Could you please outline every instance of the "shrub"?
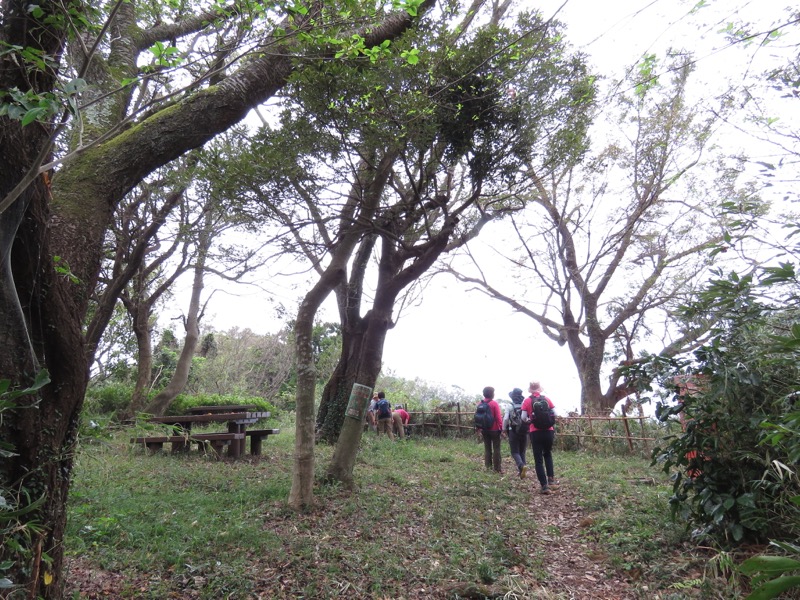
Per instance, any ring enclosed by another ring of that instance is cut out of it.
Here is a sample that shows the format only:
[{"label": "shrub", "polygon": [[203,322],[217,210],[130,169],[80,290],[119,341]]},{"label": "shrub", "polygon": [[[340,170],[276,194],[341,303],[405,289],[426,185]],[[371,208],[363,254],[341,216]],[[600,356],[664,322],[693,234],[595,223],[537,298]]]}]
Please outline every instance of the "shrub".
[{"label": "shrub", "polygon": [[754,297],[751,280],[732,276],[728,281],[716,282],[709,294],[715,296],[721,317],[712,339],[688,360],[673,363],[661,379],[662,385],[675,389],[680,377],[694,385],[677,387],[676,404],[659,403],[656,415],[664,421],[682,414],[685,424],[684,432],[668,438],[665,445],[654,450],[653,459],[674,475],[672,510],[696,528],[695,533],[710,536],[720,542],[777,539],[797,539],[800,535],[800,512],[796,502],[800,487],[796,466],[792,461],[798,442],[792,431],[791,413],[796,382],[800,380],[800,371],[794,353],[780,347],[776,341],[794,319],[793,311],[767,306]]},{"label": "shrub", "polygon": [[120,410],[127,408],[130,403],[134,388],[132,384],[119,382],[111,382],[98,386],[90,386],[87,390],[85,398],[83,411],[85,415],[93,416],[106,415],[111,415]]},{"label": "shrub", "polygon": [[276,408],[273,404],[261,397],[251,396],[228,395],[212,394],[181,394],[174,399],[167,412],[171,415],[185,414],[189,409],[199,406],[224,405],[254,405],[257,411],[270,411],[275,418],[276,414]]}]

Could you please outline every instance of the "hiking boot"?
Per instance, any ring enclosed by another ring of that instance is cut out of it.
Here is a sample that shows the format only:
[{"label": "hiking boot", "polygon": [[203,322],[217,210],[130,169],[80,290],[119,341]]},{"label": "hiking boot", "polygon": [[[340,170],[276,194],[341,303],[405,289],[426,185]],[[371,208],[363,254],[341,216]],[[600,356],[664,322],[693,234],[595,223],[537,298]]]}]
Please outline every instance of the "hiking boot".
[{"label": "hiking boot", "polygon": [[550,494],[550,490],[548,485],[544,485],[541,489],[541,494]]},{"label": "hiking boot", "polygon": [[552,478],[548,478],[548,486],[558,487],[560,485],[559,484],[558,480],[553,477]]},{"label": "hiking boot", "polygon": [[526,465],[522,465],[519,470],[519,478],[523,480],[526,476],[527,472],[528,469]]}]

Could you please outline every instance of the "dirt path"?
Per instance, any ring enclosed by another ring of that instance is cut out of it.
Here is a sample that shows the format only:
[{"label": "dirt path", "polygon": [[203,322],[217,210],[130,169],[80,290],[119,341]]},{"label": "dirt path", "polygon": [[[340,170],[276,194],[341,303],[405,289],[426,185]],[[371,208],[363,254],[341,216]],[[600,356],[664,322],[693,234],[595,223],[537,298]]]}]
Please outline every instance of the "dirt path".
[{"label": "dirt path", "polygon": [[[568,481],[564,480],[550,495],[542,495],[534,491],[533,503],[546,503],[547,510],[541,511],[543,523],[539,528],[539,535],[548,545],[548,551],[552,558],[547,567],[550,577],[546,587],[554,592],[565,594],[570,598],[611,600],[635,598],[639,597],[624,578],[618,575],[615,569],[606,563],[607,556],[583,538],[582,532],[594,522],[578,505],[578,498]],[[539,490],[534,474],[532,481],[532,490]]]}]

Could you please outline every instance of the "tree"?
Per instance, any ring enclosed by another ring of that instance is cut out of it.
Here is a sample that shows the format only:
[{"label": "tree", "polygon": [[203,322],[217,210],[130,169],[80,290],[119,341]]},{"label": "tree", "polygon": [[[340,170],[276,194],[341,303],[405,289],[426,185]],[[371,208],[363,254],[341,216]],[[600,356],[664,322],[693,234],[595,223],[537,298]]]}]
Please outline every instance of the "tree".
[{"label": "tree", "polygon": [[[762,219],[740,219],[736,224],[748,241],[746,266],[727,273],[721,271],[684,310],[689,316],[712,313],[718,318],[709,341],[692,353],[665,363],[652,356],[642,366],[641,382],[653,379],[673,395],[659,401],[657,415],[664,421],[680,416],[686,428],[654,451],[652,459],[673,475],[672,511],[684,519],[696,535],[726,546],[769,539],[794,541],[800,534],[800,482],[796,467],[800,454],[800,408],[797,391],[798,315],[798,224],[787,203],[795,198],[796,173],[791,167],[796,162],[798,131],[792,119],[798,83],[797,44],[789,45],[786,62],[754,76],[739,89],[745,102],[742,131],[752,136],[753,145],[765,153],[748,162],[759,167],[759,182],[766,198],[771,199],[774,211]],[[782,32],[792,24],[796,29],[799,17],[794,9],[790,17],[757,33],[749,25],[727,28],[733,42],[758,40],[757,51],[782,42]],[[763,585],[752,594],[773,597],[798,583],[780,568],[760,578]],[[745,563],[750,573],[764,569],[764,565],[783,558],[757,556]],[[674,384],[685,381],[697,383],[692,387]],[[791,545],[780,544],[781,550],[791,549]]]},{"label": "tree", "polygon": [[[0,324],[0,340],[6,350],[0,358],[0,379],[8,379],[16,388],[27,388],[42,365],[49,371],[52,384],[21,400],[0,426],[3,438],[15,446],[17,455],[3,461],[2,488],[23,511],[42,499],[24,518],[43,524],[35,539],[1,547],[0,560],[13,560],[12,580],[24,583],[30,596],[59,597],[62,586],[63,532],[75,434],[89,373],[82,328],[100,267],[103,242],[115,208],[125,194],[149,174],[242,120],[250,110],[273,96],[299,66],[294,58],[307,57],[306,66],[336,55],[331,46],[351,24],[327,17],[339,14],[336,1],[315,3],[309,10],[260,11],[246,2],[193,14],[194,6],[153,5],[146,9],[135,2],[112,2],[108,14],[86,2],[28,4],[19,0],[4,0],[0,39],[9,50],[0,55],[0,88],[3,92],[0,122]],[[351,48],[368,50],[400,35],[431,2],[403,4],[410,10],[384,13],[362,2],[351,14],[361,19],[347,35]],[[64,130],[59,124],[61,100],[72,114],[80,114],[70,132],[71,147],[50,152]],[[182,51],[187,58],[183,73],[173,72]],[[45,162],[56,157],[64,164],[55,172]],[[207,42],[219,32],[222,46]],[[168,42],[179,39],[182,49]],[[84,90],[80,103],[75,92]],[[204,54],[188,57],[195,49]]]},{"label": "tree", "polygon": [[[421,69],[410,72],[389,61],[377,61],[376,70],[366,73],[333,66],[312,82],[304,78],[277,130],[262,132],[268,149],[287,147],[290,139],[299,155],[290,166],[257,169],[262,179],[250,177],[248,187],[263,198],[264,208],[283,222],[296,242],[289,250],[308,259],[319,278],[301,304],[296,323],[298,373],[296,463],[290,501],[300,506],[313,502],[314,374],[306,344],[317,307],[334,290],[342,324],[342,358],[324,392],[315,425],[325,440],[338,442],[327,476],[350,485],[361,425],[343,414],[354,382],[372,387],[380,371],[385,334],[395,324],[394,312],[399,296],[422,277],[442,254],[476,236],[486,223],[516,207],[505,190],[513,184],[519,159],[536,148],[555,160],[562,146],[550,139],[537,145],[546,129],[558,129],[561,117],[572,115],[571,134],[580,139],[582,121],[577,114],[585,111],[592,96],[591,82],[580,59],[565,56],[555,28],[551,29],[536,16],[524,15],[516,25],[502,28],[495,22],[471,32],[470,27],[429,22],[422,38],[403,38],[402,54],[421,46],[430,50],[416,57]],[[287,158],[256,146],[251,156],[281,161]],[[506,87],[520,87],[516,98]],[[469,24],[476,14],[470,12],[463,22]],[[519,117],[530,106],[529,120]]]},{"label": "tree", "polygon": [[679,332],[669,325],[670,311],[701,282],[713,248],[728,237],[731,215],[723,216],[722,203],[758,208],[757,199],[748,197],[752,190],[735,188],[739,169],[713,163],[709,167],[718,170],[712,181],[691,174],[704,164],[700,160],[709,147],[714,120],[687,106],[686,87],[692,66],[688,58],[677,58],[670,68],[674,78],[665,86],[655,75],[655,57],[647,57],[640,65],[636,80],[630,84],[632,94],[620,95],[616,141],[582,163],[569,165],[564,169],[528,166],[526,174],[531,184],[527,211],[513,220],[520,254],[507,257],[519,282],[512,294],[490,279],[473,259],[478,274],[449,268],[456,277],[535,320],[550,339],[569,348],[582,385],[581,411],[592,414],[611,412],[618,401],[635,390],[616,368],[604,390],[601,375],[609,344],[618,346],[614,358],[623,365],[637,359],[634,348],[658,335],[653,329],[657,312],[663,317],[660,336],[667,336],[661,354],[669,357],[698,343],[711,323],[702,319],[685,323]]},{"label": "tree", "polygon": [[94,354],[94,361],[91,367],[91,382],[98,384],[111,380],[122,381],[131,381],[132,367],[136,357],[136,341],[133,334],[129,317],[122,304],[117,304],[105,332]]},{"label": "tree", "polygon": [[[229,208],[224,198],[216,193],[217,179],[222,176],[214,170],[216,152],[225,152],[216,144],[215,152],[201,153],[200,162],[202,172],[191,191],[202,196],[196,207],[194,221],[190,226],[179,233],[193,249],[189,252],[184,248],[182,255],[192,257],[190,265],[193,272],[193,279],[188,310],[183,320],[183,325],[186,333],[175,371],[167,384],[151,401],[144,411],[161,416],[186,385],[200,334],[200,322],[210,297],[201,305],[201,300],[206,274],[211,272],[228,282],[237,282],[262,265],[263,261],[257,257],[260,249],[237,251],[222,246],[222,236],[242,226],[253,226],[250,222],[240,220]],[[210,154],[207,162],[205,154]]]},{"label": "tree", "polygon": [[214,351],[204,356],[202,367],[192,378],[189,391],[195,393],[229,394],[251,396],[261,396],[276,404],[278,398],[286,395],[292,386],[293,362],[290,330],[285,328],[277,334],[259,335],[248,329],[232,329],[225,332],[210,333],[205,336],[204,341],[213,335]]},{"label": "tree", "polygon": [[[107,259],[103,262],[94,301],[90,306],[92,317],[87,328],[86,357],[93,360],[99,337],[105,333],[108,311],[120,301],[129,315],[132,332],[136,340],[137,350],[136,358],[137,372],[129,406],[120,410],[119,419],[131,418],[143,409],[152,378],[153,357],[152,344],[152,330],[155,324],[154,308],[169,291],[175,282],[190,266],[190,243],[187,239],[191,230],[191,212],[188,208],[186,172],[177,168],[184,178],[164,193],[169,177],[143,182],[120,203],[107,237]],[[174,209],[178,209],[180,223],[178,227],[164,227],[173,218]],[[179,259],[170,261],[177,254]]]},{"label": "tree", "polygon": [[154,310],[185,272],[193,270],[194,278],[189,309],[184,321],[187,336],[177,366],[169,381],[147,408],[147,412],[161,414],[186,383],[194,351],[192,340],[199,336],[200,302],[206,273],[211,273],[226,281],[237,282],[264,263],[259,257],[260,248],[231,248],[224,245],[222,239],[229,232],[253,227],[254,223],[241,211],[233,211],[228,197],[216,191],[225,175],[217,172],[217,157],[231,143],[227,138],[238,139],[243,133],[235,132],[222,137],[204,150],[192,151],[187,161],[176,161],[171,169],[163,169],[159,177],[150,177],[124,198],[117,211],[108,238],[108,260],[104,262],[87,335],[87,358],[92,358],[96,336],[104,330],[111,307],[120,299],[129,313],[138,346],[138,373],[129,408],[120,412],[120,418],[129,418],[144,409],[146,391],[151,385],[152,357],[152,329],[155,323]]},{"label": "tree", "polygon": [[213,239],[214,213],[207,204],[202,212],[202,224],[198,232],[197,245],[197,252],[192,270],[194,275],[188,311],[184,319],[183,324],[186,333],[183,344],[174,373],[165,386],[151,401],[144,412],[162,416],[170,404],[184,388],[188,380],[193,357],[200,337],[200,319],[202,318],[201,297],[204,286],[204,278],[207,258]]}]

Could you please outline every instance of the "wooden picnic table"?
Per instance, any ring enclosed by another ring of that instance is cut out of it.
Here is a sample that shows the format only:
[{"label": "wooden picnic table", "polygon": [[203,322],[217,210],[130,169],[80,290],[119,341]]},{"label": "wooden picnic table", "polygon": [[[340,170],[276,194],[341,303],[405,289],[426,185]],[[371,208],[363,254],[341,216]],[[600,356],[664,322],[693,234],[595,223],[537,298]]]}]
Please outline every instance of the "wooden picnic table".
[{"label": "wooden picnic table", "polygon": [[[228,445],[228,455],[235,459],[245,454],[245,438],[251,438],[251,454],[260,454],[262,438],[279,433],[280,429],[247,430],[247,426],[270,416],[269,411],[235,410],[240,407],[224,406],[214,407],[197,407],[195,408],[212,409],[197,414],[175,415],[159,417],[151,417],[147,422],[170,425],[177,429],[172,435],[162,436],[149,436],[132,438],[130,442],[143,444],[150,450],[158,450],[167,442],[171,443],[173,452],[187,449],[191,443],[210,444],[216,453],[220,454],[223,446]],[[220,433],[206,433],[198,434],[191,432],[194,424],[227,423],[227,431]]]}]

